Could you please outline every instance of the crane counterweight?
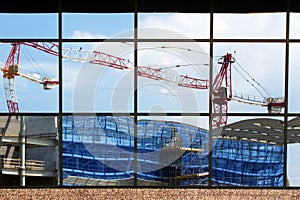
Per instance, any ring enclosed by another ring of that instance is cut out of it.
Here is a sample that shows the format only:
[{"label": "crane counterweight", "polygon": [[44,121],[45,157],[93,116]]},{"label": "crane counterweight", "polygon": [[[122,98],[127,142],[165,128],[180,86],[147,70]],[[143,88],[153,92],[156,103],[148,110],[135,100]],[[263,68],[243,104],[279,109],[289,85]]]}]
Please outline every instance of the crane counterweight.
[{"label": "crane counterweight", "polygon": [[52,78],[47,77],[43,78],[43,86],[44,90],[50,90],[56,87],[59,83],[59,81],[57,79],[53,78]]}]

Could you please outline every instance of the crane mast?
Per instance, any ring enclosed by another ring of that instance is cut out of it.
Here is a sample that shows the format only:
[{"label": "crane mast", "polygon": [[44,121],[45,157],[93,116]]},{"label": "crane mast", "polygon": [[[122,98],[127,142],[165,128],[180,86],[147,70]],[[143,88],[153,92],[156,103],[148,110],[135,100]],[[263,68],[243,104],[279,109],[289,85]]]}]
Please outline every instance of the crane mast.
[{"label": "crane mast", "polygon": [[227,121],[228,103],[228,101],[230,101],[232,97],[232,89],[231,68],[231,64],[233,63],[232,54],[227,53],[224,57],[219,60],[218,64],[221,64],[221,67],[214,80],[212,88],[212,103],[213,109],[212,124],[212,128],[218,128],[223,126],[226,125]]},{"label": "crane mast", "polygon": [[12,43],[13,46],[10,52],[7,60],[3,68],[2,67],[3,74],[4,88],[6,97],[6,101],[9,113],[17,113],[19,112],[19,108],[18,103],[16,92],[14,81],[14,76],[18,75],[15,73],[18,69],[18,66],[20,58],[20,44],[18,43]]}]

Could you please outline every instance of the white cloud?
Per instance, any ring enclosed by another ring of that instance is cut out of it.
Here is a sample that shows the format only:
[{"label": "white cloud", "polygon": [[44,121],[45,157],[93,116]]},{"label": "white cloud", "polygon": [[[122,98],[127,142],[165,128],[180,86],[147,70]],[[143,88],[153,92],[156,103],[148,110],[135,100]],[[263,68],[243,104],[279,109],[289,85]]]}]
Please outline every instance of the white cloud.
[{"label": "white cloud", "polygon": [[74,30],[72,34],[72,38],[79,39],[84,39],[99,38],[104,38],[106,37],[102,34],[97,34],[91,33],[87,31],[78,30]]},{"label": "white cloud", "polygon": [[159,37],[168,38],[178,38],[178,33],[182,34],[184,38],[209,38],[209,14],[190,14],[177,13],[173,14],[141,14],[139,22],[139,28],[152,28],[168,30],[178,32],[174,35],[166,35],[159,33],[161,32],[153,31],[150,35],[142,33],[138,35],[143,38],[153,37],[155,38]]},{"label": "white cloud", "polygon": [[219,38],[285,38],[285,13],[261,13],[257,14],[214,14],[214,37]]},{"label": "white cloud", "polygon": [[300,35],[300,25],[299,21],[300,17],[300,13],[291,13],[290,16],[290,38],[297,39],[299,39]]}]

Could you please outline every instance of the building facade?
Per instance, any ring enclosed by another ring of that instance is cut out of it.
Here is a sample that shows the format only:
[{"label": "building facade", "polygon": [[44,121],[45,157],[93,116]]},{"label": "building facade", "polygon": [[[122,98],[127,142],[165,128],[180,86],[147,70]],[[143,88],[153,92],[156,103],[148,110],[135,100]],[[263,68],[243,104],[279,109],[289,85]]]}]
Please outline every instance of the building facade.
[{"label": "building facade", "polygon": [[[140,120],[137,124],[137,157],[134,156],[134,122],[132,117],[120,116],[63,116],[63,181],[65,185],[122,185],[133,186],[133,179],[136,171],[139,185],[183,186],[208,185],[209,170],[208,165],[209,154],[208,131],[191,125],[168,121]],[[238,137],[232,133],[230,137],[227,132],[214,137],[212,151],[212,185],[243,186],[283,186],[283,146],[249,138]]]}]

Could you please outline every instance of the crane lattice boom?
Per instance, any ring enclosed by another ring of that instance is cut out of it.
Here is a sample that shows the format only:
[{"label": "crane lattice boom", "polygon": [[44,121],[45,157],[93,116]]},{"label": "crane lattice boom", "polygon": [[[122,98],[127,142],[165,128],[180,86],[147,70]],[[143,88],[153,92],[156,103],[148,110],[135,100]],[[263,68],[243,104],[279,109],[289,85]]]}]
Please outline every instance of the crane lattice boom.
[{"label": "crane lattice boom", "polygon": [[[218,63],[222,65],[213,82],[212,89],[213,110],[212,125],[213,128],[217,128],[226,125],[227,121],[228,101],[235,100],[246,103],[265,106],[268,106],[269,110],[285,107],[284,99],[280,98],[268,98],[268,102],[259,102],[255,100],[247,99],[232,94],[232,78],[231,66],[234,61],[232,54],[225,54]],[[47,77],[40,79],[34,76],[23,73],[21,73],[19,69],[20,53],[20,45],[26,45],[55,56],[59,56],[60,49],[57,43],[49,42],[16,42],[11,44],[13,47],[3,68],[4,86],[6,94],[8,109],[10,113],[14,113],[19,112],[19,110],[14,83],[14,77],[19,76],[44,85],[44,89],[51,89],[59,84],[58,80]],[[81,48],[77,49],[67,48],[62,48],[62,58],[68,60],[84,62],[115,68],[121,70],[133,70],[132,62],[123,58],[104,53],[99,51],[85,50]],[[178,86],[199,89],[209,89],[209,82],[205,79],[196,78],[176,73],[165,68],[154,69],[148,66],[137,66],[137,75],[155,80],[161,80],[171,82],[177,84]]]}]

